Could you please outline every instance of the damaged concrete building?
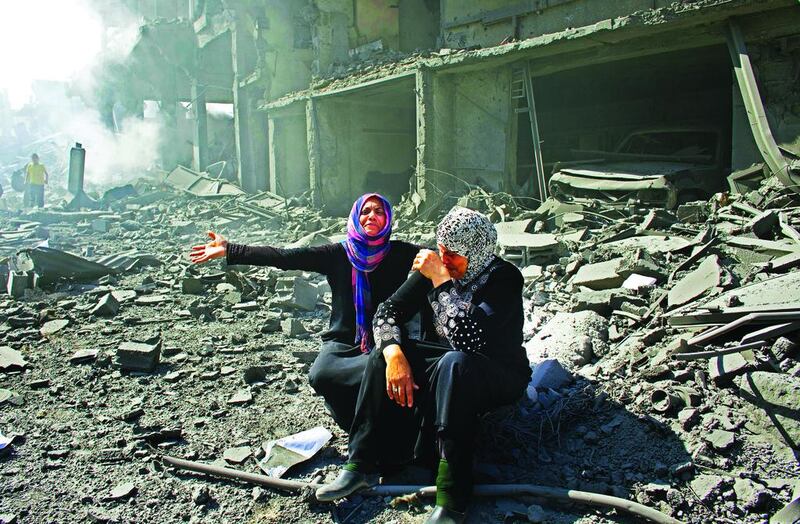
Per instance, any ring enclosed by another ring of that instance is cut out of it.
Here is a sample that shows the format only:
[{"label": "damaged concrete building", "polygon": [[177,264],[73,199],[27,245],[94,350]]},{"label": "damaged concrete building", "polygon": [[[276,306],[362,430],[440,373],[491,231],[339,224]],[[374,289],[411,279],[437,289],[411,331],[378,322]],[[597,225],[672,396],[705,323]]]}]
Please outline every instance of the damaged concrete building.
[{"label": "damaged concrete building", "polygon": [[[800,13],[792,0],[727,1],[506,1],[356,0],[247,2],[214,0],[183,2],[157,0],[133,3],[142,14],[151,18],[142,28],[129,73],[138,88],[134,99],[191,104],[193,129],[190,138],[193,168],[200,171],[223,157],[209,146],[210,129],[205,101],[232,105],[233,122],[216,141],[229,144],[237,178],[246,191],[268,190],[286,197],[310,191],[315,203],[337,213],[366,189],[384,192],[396,200],[408,192],[417,210],[469,191],[470,185],[541,201],[547,196],[554,166],[617,154],[620,161],[645,152],[657,160],[684,151],[677,161],[705,163],[689,182],[677,182],[673,195],[658,195],[669,183],[634,184],[626,190],[600,189],[609,200],[659,202],[669,207],[727,189],[726,175],[765,161],[760,135],[771,132],[774,151],[800,154],[800,94],[797,90]],[[763,101],[763,122],[747,120],[754,91]],[[619,187],[638,173],[627,165],[615,180]],[[737,77],[742,58],[754,73],[753,78]],[[641,174],[667,173],[669,168],[644,166]],[[595,187],[584,179],[577,192]],[[652,141],[669,141],[652,151]]]}]

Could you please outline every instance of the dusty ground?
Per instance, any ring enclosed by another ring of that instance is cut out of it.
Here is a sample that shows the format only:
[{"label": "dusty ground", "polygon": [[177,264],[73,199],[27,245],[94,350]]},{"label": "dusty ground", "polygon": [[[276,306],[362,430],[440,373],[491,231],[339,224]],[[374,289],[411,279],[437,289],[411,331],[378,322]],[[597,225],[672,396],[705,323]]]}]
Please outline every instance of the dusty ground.
[{"label": "dusty ground", "polygon": [[[221,225],[205,211],[206,204],[179,200],[124,213],[122,217],[139,225],[122,228],[115,222],[109,233],[97,234],[79,224],[49,225],[50,246],[78,253],[92,245],[97,257],[133,247],[156,255],[165,265],[105,278],[95,285],[68,285],[0,302],[0,343],[20,350],[29,364],[24,371],[0,373],[0,386],[18,395],[0,406],[0,433],[16,437],[8,454],[0,459],[0,514],[31,523],[108,522],[205,522],[214,523],[321,522],[423,522],[431,501],[394,507],[389,499],[355,496],[336,505],[310,503],[301,497],[165,468],[159,457],[165,454],[206,462],[221,461],[225,449],[248,445],[255,453],[265,441],[322,425],[333,431],[334,439],[314,459],[289,471],[286,478],[310,480],[320,471],[331,479],[343,459],[347,442],[305,380],[310,354],[320,343],[317,333],[327,324],[328,307],[320,303],[313,313],[268,308],[276,271],[236,268],[255,289],[240,296],[230,294],[222,264],[214,262],[199,269],[206,282],[202,295],[183,294],[179,285],[189,265],[185,254],[193,243],[202,243],[205,229],[219,229],[235,241],[285,244],[321,224],[273,226],[258,218]],[[800,477],[796,459],[748,429],[747,407],[735,396],[710,384],[700,422],[687,432],[676,420],[650,416],[642,401],[642,383],[618,372],[580,380],[571,391],[587,391],[591,397],[577,410],[569,410],[557,429],[544,423],[535,428],[520,423],[524,403],[490,419],[505,425],[498,438],[485,437],[477,468],[479,483],[529,483],[606,493],[641,501],[686,522],[763,522],[789,499],[792,479]],[[529,507],[543,506],[541,519],[531,513],[531,521],[566,523],[636,522],[636,518],[576,505],[556,505],[551,501],[522,498],[477,500],[470,510],[470,522],[528,522]],[[116,348],[124,341],[160,338],[163,342],[162,360],[155,373],[123,373],[112,364]],[[771,492],[758,511],[745,511],[730,486],[741,470],[771,482]],[[735,429],[741,437],[715,464],[701,463],[692,456],[708,432],[720,426]],[[134,291],[114,318],[92,317],[90,309],[108,289]],[[705,474],[726,476],[717,496],[701,501],[688,482]],[[299,318],[311,334],[290,338],[269,326],[276,315]],[[245,379],[247,369],[259,366],[269,368],[265,384],[248,385]],[[38,328],[50,319],[69,319],[69,326],[45,338]],[[183,311],[204,304],[216,320],[204,321]],[[69,357],[83,349],[99,350],[95,359],[73,364]],[[231,406],[228,399],[242,390],[252,393],[252,402]],[[134,298],[163,296],[163,301],[137,306]],[[257,309],[236,310],[233,304],[257,300]],[[0,229],[14,229],[16,217],[5,215]],[[119,499],[111,491],[125,483],[133,484]],[[253,457],[237,468],[258,472]]]}]

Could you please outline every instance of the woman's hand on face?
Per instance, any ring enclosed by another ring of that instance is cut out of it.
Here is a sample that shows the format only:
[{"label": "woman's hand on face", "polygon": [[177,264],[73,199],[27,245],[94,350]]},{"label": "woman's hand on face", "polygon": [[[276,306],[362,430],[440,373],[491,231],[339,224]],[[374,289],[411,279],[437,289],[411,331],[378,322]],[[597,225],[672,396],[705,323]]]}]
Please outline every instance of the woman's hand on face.
[{"label": "woman's hand on face", "polygon": [[418,270],[422,275],[431,280],[434,281],[444,278],[449,278],[449,274],[441,259],[437,253],[431,250],[426,249],[422,249],[417,254],[412,265],[412,270]]},{"label": "woman's hand on face", "polygon": [[399,405],[403,407],[413,407],[413,402],[414,390],[420,389],[414,382],[411,368],[399,345],[394,344],[387,347],[382,351],[387,364],[386,373],[386,381],[387,395]]},{"label": "woman's hand on face", "polygon": [[209,231],[208,235],[211,240],[207,244],[194,246],[191,249],[189,256],[190,260],[194,263],[203,263],[213,259],[220,258],[225,256],[228,242],[222,235]]}]

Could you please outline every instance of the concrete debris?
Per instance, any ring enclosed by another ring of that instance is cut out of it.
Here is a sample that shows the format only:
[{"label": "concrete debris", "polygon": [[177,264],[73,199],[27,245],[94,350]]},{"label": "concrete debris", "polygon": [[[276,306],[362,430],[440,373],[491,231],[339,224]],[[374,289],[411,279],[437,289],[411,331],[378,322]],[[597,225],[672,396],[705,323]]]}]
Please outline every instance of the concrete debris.
[{"label": "concrete debris", "polygon": [[721,282],[721,274],[718,257],[715,255],[710,255],[703,260],[696,269],[679,280],[669,292],[668,297],[668,303],[670,307],[674,307],[683,305],[696,299],[702,295],[717,288]]},{"label": "concrete debris", "polygon": [[161,350],[161,342],[153,344],[137,342],[123,342],[118,348],[116,352],[116,363],[122,370],[150,372],[154,371],[160,362]]},{"label": "concrete debris", "polygon": [[26,367],[28,363],[20,352],[8,346],[0,346],[0,371],[6,372],[20,370]]},{"label": "concrete debris", "polygon": [[572,314],[558,312],[540,332],[525,345],[526,351],[531,362],[537,362],[549,358],[554,359],[571,369],[576,369],[587,363],[596,356],[603,356],[608,351],[608,321],[596,313],[589,310]]},{"label": "concrete debris", "polygon": [[119,311],[120,307],[119,303],[112,293],[107,293],[102,297],[91,311],[92,315],[103,317],[114,317]]}]

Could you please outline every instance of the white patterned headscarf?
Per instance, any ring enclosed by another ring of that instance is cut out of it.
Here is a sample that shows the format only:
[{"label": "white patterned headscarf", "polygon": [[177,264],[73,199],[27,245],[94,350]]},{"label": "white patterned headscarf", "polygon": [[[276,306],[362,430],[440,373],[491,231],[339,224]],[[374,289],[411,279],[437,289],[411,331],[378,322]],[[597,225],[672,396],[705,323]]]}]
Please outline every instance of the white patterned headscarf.
[{"label": "white patterned headscarf", "polygon": [[437,242],[452,251],[468,259],[467,273],[457,282],[463,285],[468,283],[484,271],[494,261],[494,253],[497,241],[497,232],[495,227],[487,217],[479,212],[461,207],[453,207],[437,226]]}]

